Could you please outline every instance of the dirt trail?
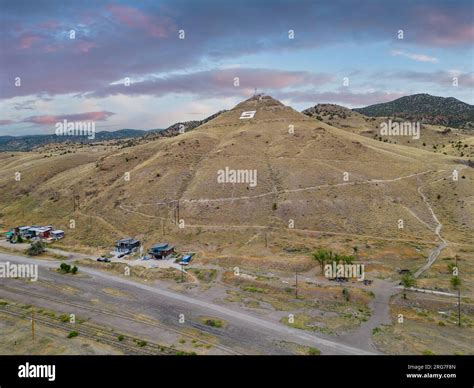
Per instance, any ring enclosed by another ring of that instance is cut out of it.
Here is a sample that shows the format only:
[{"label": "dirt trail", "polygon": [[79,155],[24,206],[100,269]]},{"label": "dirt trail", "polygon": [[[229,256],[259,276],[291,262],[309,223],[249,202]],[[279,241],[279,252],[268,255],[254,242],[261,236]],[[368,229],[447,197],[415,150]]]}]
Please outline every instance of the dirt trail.
[{"label": "dirt trail", "polygon": [[[417,278],[430,268],[439,256],[443,249],[444,249],[450,244],[447,240],[442,237],[441,232],[443,225],[439,220],[427,198],[425,194],[423,193],[422,188],[429,183],[434,183],[445,178],[449,178],[453,175],[448,176],[444,176],[433,181],[420,186],[417,191],[421,196],[423,201],[426,205],[431,214],[436,226],[434,231],[436,235],[440,241],[440,244],[429,254],[428,258],[427,263],[420,268],[415,272],[414,277]],[[465,166],[461,166],[456,170],[460,171],[465,168]]]}]

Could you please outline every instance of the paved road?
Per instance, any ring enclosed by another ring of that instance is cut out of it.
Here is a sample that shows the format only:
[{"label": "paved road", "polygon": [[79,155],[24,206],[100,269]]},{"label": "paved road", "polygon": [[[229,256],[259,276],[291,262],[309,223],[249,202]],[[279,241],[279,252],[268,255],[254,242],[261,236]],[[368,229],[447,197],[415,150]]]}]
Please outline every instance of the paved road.
[{"label": "paved road", "polygon": [[[212,335],[218,336],[222,344],[246,353],[281,354],[286,352],[274,344],[280,341],[294,342],[319,348],[323,354],[373,354],[373,352],[347,345],[340,339],[311,333],[288,327],[278,322],[267,320],[264,315],[258,316],[246,311],[236,309],[205,301],[166,289],[136,282],[126,278],[113,275],[91,268],[81,267],[80,272],[89,276],[85,277],[67,276],[55,273],[51,268],[58,268],[60,261],[46,261],[18,256],[11,254],[0,253],[0,262],[38,264],[40,271],[40,279],[53,283],[59,287],[51,289],[43,286],[41,281],[35,283],[11,279],[2,280],[2,283],[29,291],[34,290],[39,301],[42,295],[58,297],[62,286],[71,286],[82,291],[78,294],[63,294],[69,300],[78,300],[82,303],[93,303],[90,301],[100,295],[101,302],[108,306],[118,305],[119,308],[133,310],[140,314],[147,314],[171,326],[183,328],[182,324],[177,323],[179,314],[183,314],[187,317],[187,323],[194,327],[199,320],[198,316],[212,316],[221,318],[229,323],[227,328],[213,331]],[[134,298],[127,302],[99,292],[104,287],[119,289]],[[119,318],[107,323],[114,327],[120,324]],[[8,296],[8,292],[0,286],[0,295]],[[96,319],[104,319],[97,315]],[[124,328],[123,321],[120,327]],[[21,297],[19,292],[17,297]]]}]

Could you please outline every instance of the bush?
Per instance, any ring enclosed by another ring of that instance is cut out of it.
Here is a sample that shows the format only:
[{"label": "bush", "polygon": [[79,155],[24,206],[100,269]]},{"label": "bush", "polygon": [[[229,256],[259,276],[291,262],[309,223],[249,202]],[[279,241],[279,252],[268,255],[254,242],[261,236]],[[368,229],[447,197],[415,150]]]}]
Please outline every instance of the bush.
[{"label": "bush", "polygon": [[71,271],[71,266],[69,264],[65,263],[61,263],[60,266],[60,272],[65,273],[70,273]]},{"label": "bush", "polygon": [[124,339],[124,335],[119,335],[118,338],[119,341],[123,341]]},{"label": "bush", "polygon": [[312,347],[308,350],[308,355],[320,355],[321,353],[321,351],[319,349]]},{"label": "bush", "polygon": [[30,247],[26,250],[26,254],[30,256],[37,256],[45,252],[45,247],[43,242],[41,241],[36,241],[32,243],[31,243]]},{"label": "bush", "polygon": [[139,347],[143,347],[147,345],[147,342],[143,340],[137,340],[135,341]]},{"label": "bush", "polygon": [[78,272],[78,267],[74,265],[75,266],[71,267],[72,266],[66,263],[61,263],[59,269],[60,272],[66,274],[70,273],[74,275],[75,274]]},{"label": "bush", "polygon": [[67,338],[73,338],[78,336],[80,334],[76,331],[72,331],[68,334]]},{"label": "bush", "polygon": [[205,322],[205,324],[212,327],[221,328],[223,327],[223,322],[219,320],[213,319],[207,319]]},{"label": "bush", "polygon": [[348,289],[347,288],[343,288],[342,292],[345,300],[348,301],[350,300],[350,293]]}]

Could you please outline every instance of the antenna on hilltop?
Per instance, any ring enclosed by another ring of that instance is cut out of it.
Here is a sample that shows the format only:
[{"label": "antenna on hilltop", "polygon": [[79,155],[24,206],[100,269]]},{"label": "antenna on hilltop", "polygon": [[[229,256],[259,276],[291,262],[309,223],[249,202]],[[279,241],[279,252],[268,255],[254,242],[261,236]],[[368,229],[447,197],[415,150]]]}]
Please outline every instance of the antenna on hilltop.
[{"label": "antenna on hilltop", "polygon": [[254,97],[257,96],[257,88],[255,88],[254,91]]}]

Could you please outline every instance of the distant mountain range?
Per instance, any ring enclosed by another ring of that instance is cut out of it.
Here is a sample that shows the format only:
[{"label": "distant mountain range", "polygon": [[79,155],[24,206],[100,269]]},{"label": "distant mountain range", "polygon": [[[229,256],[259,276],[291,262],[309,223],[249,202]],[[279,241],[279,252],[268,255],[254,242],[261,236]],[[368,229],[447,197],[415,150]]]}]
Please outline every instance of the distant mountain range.
[{"label": "distant mountain range", "polygon": [[112,140],[132,138],[136,138],[145,135],[148,131],[144,130],[130,129],[123,129],[115,131],[102,131],[95,133],[95,139],[90,139],[85,136],[57,136],[56,134],[36,135],[14,136],[0,136],[0,151],[30,151],[38,147],[53,143],[63,143],[67,142],[76,143],[94,143],[108,140]]},{"label": "distant mountain range", "polygon": [[399,98],[390,102],[372,105],[362,108],[352,109],[355,111],[370,117],[390,116],[410,121],[418,121],[428,124],[441,125],[458,128],[463,128],[467,129],[474,128],[474,106],[463,102],[452,97],[447,98],[434,96],[427,94],[417,94]]}]

